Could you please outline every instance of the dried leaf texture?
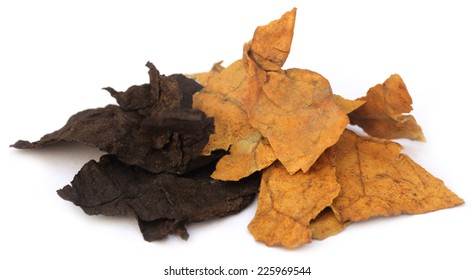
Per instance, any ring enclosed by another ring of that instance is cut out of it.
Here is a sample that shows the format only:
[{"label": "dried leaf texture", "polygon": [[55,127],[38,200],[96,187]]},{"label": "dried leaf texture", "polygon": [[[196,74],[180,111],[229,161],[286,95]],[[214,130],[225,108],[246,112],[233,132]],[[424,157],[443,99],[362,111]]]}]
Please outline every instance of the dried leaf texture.
[{"label": "dried leaf texture", "polygon": [[323,240],[331,236],[335,235],[344,230],[348,223],[344,223],[339,221],[330,207],[326,207],[323,211],[319,213],[317,217],[310,222],[310,226],[312,230],[312,238],[319,240]]},{"label": "dried leaf texture", "polygon": [[256,132],[237,142],[231,146],[230,154],[223,156],[217,163],[215,172],[212,174],[212,178],[229,181],[227,180],[235,181],[248,176],[257,171],[259,171],[269,166],[276,161],[276,157],[272,148],[266,139],[258,132]]},{"label": "dried leaf texture", "polygon": [[217,69],[215,64],[210,72],[188,75],[188,76],[195,79],[204,87],[203,92],[210,92],[221,95],[226,99],[237,104],[237,105],[241,107],[243,97],[248,90],[247,78],[247,74],[243,64],[242,60],[238,60],[226,67],[221,66]]},{"label": "dried leaf texture", "polygon": [[208,75],[204,73],[189,76],[196,77],[198,81],[204,80],[205,88],[193,96],[193,107],[203,112],[209,117],[213,117],[214,121],[215,133],[210,135],[209,141],[203,150],[203,154],[207,155],[216,150],[229,150],[229,154],[224,156],[218,163],[212,177],[216,179],[225,180],[238,180],[247,176],[268,166],[273,163],[276,159],[274,152],[265,138],[263,138],[259,131],[250,125],[247,114],[242,108],[242,96],[248,91],[247,82],[247,75],[243,67],[242,61],[238,60],[229,66],[219,71],[211,70]]},{"label": "dried leaf texture", "polygon": [[258,131],[250,125],[245,111],[234,101],[218,93],[203,91],[194,95],[194,108],[198,109],[214,119],[214,133],[209,136],[209,141],[203,150],[203,154],[208,155],[213,151],[222,149],[227,151],[231,145],[253,134],[258,133]]},{"label": "dried leaf texture", "polygon": [[351,113],[352,112],[363,105],[365,102],[365,101],[360,99],[356,100],[349,100],[342,97],[338,95],[334,94],[332,95],[334,101],[338,106],[342,110],[347,114]]},{"label": "dried leaf texture", "polygon": [[279,71],[284,64],[290,52],[291,44],[292,42],[296,16],[296,7],[290,11],[284,14],[280,19],[273,21],[266,25],[257,27],[252,40],[249,44],[250,48],[249,55],[262,69],[270,71]]},{"label": "dried leaf texture", "polygon": [[228,182],[218,181],[210,178],[212,167],[207,167],[199,169],[182,176],[169,173],[152,173],[138,167],[129,166],[121,162],[111,155],[104,155],[99,162],[91,161],[84,166],[74,178],[70,184],[57,192],[63,199],[68,200],[79,206],[89,215],[96,215],[100,214],[111,216],[131,214],[137,216],[142,231],[146,240],[150,241],[164,238],[169,234],[177,234],[186,239],[188,235],[184,224],[203,221],[207,219],[226,216],[240,211],[252,202],[259,187],[259,176],[256,175],[237,182]]},{"label": "dried leaf texture", "polygon": [[284,63],[290,50],[295,20],[295,10],[282,15],[282,18],[265,26],[258,27],[251,42],[245,45],[243,59],[247,71],[249,88],[243,99],[243,108],[247,112],[251,125],[259,130],[263,136],[267,138],[277,157],[290,173],[293,174],[300,170],[307,172],[326,148],[334,145],[349,121],[345,112],[336,105],[333,99],[330,85],[324,77],[317,73],[308,70],[292,69],[284,71],[280,68]]},{"label": "dried leaf texture", "polygon": [[346,113],[334,102],[330,85],[326,79],[317,73],[308,70],[294,69],[278,72],[266,72],[253,62],[249,60],[249,92],[243,101],[244,107],[248,114],[251,125],[259,130],[269,141],[277,157],[292,175],[300,170],[307,172],[326,148],[334,145],[349,122]]},{"label": "dried leaf texture", "polygon": [[260,190],[258,198],[258,208],[255,216],[248,227],[256,240],[263,242],[269,246],[279,245],[288,248],[294,248],[311,241],[312,231],[309,224],[312,219],[326,207],[330,205],[339,192],[340,187],[336,180],[333,159],[334,155],[330,149],[322,155],[307,173],[300,172],[290,175],[282,164],[278,162],[263,170]]},{"label": "dried leaf texture", "polygon": [[372,136],[380,138],[389,139],[405,138],[420,141],[426,141],[421,128],[417,123],[413,116],[404,114],[412,111],[412,99],[402,78],[398,74],[393,74],[383,83],[370,88],[366,96],[360,99],[366,101],[366,103],[351,113],[349,114],[351,122],[363,128],[366,132]]},{"label": "dried leaf texture", "polygon": [[226,68],[222,65],[223,61],[219,61],[219,62],[213,64],[213,65],[210,71],[201,73],[190,74],[186,75],[188,77],[194,79],[200,84],[205,87],[207,86],[212,78],[213,77],[218,74],[223,70]]},{"label": "dried leaf texture", "polygon": [[442,181],[433,176],[407,156],[400,153],[402,147],[395,142],[378,140],[373,138],[361,137],[347,129],[342,135],[338,143],[334,146],[336,154],[336,172],[341,191],[338,197],[334,200],[332,207],[339,220],[343,222],[364,220],[376,216],[388,216],[402,214],[418,214],[456,206],[463,203],[463,200],[447,188]]},{"label": "dried leaf texture", "polygon": [[186,172],[214,160],[215,156],[207,158],[201,156],[201,152],[207,143],[210,134],[213,130],[213,121],[202,112],[198,110],[192,109],[192,94],[203,88],[194,81],[181,75],[174,75],[167,77],[160,74],[153,64],[148,62],[150,83],[139,86],[133,86],[124,92],[118,92],[111,88],[106,88],[117,101],[120,106],[110,105],[104,108],[91,109],[80,112],[72,116],[62,128],[50,134],[45,135],[38,141],[31,143],[27,141],[19,141],[12,146],[18,148],[35,148],[56,143],[62,141],[74,141],[96,147],[105,152],[116,155],[119,159],[128,164],[140,166],[152,172],[166,171],[180,173]]},{"label": "dried leaf texture", "polygon": [[[209,72],[187,75],[162,76],[152,63],[147,63],[150,83],[130,87],[124,93],[105,87],[118,104],[80,112],[72,116],[62,128],[44,136],[37,142],[17,141],[12,147],[24,149],[36,148],[64,141],[75,141],[96,147],[110,154],[85,164],[71,183],[58,191],[59,196],[81,207],[88,215],[131,215],[136,217],[145,241],[160,240],[172,234],[188,239],[187,224],[237,213],[251,203],[260,188],[256,214],[247,227],[255,239],[268,245],[295,248],[316,239],[322,240],[343,231],[347,225],[373,217],[423,213],[456,206],[465,202],[437,179],[401,152],[402,146],[386,139],[404,138],[425,141],[421,128],[409,113],[412,109],[412,99],[401,77],[394,73],[383,83],[370,88],[365,97],[351,101],[334,94],[328,80],[318,73],[303,69],[282,69],[289,55],[294,33],[296,13],[295,7],[280,18],[256,29],[253,38],[244,45],[242,58],[225,67],[218,61]],[[371,137],[362,137],[345,128],[350,122],[363,128]]]}]

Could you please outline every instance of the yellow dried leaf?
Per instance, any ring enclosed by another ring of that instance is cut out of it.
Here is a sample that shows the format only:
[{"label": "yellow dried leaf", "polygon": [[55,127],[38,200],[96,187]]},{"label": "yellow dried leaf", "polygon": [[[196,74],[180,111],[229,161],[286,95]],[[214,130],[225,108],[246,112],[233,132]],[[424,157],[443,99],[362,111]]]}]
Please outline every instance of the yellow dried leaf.
[{"label": "yellow dried leaf", "polygon": [[266,139],[264,139],[260,133],[256,131],[256,132],[237,142],[231,146],[230,154],[223,156],[218,162],[215,170],[211,176],[212,178],[227,181],[236,181],[246,177],[257,171],[261,170],[271,165],[276,159],[274,152]]},{"label": "yellow dried leaf", "polygon": [[249,44],[250,46],[250,56],[262,69],[271,71],[272,70],[280,70],[289,55],[291,44],[293,37],[293,32],[295,24],[296,12],[296,7],[290,11],[284,14],[280,19],[273,21],[266,25],[257,27],[252,40]]},{"label": "yellow dried leaf", "polygon": [[273,150],[266,139],[262,137],[261,133],[256,129],[250,125],[246,112],[242,109],[241,100],[243,93],[247,91],[247,75],[240,60],[230,65],[228,68],[221,69],[218,73],[207,75],[203,74],[202,77],[206,77],[206,87],[200,92],[195,94],[193,98],[193,107],[202,111],[209,117],[214,117],[215,133],[210,135],[208,143],[203,150],[203,154],[208,155],[215,150],[229,150],[230,154],[220,159],[212,176],[213,178],[221,180],[231,180],[235,181],[245,177],[270,165],[277,159]]},{"label": "yellow dried leaf", "polygon": [[335,143],[349,122],[346,113],[334,102],[330,85],[324,77],[317,73],[308,70],[296,69],[291,69],[279,72],[265,71],[252,61],[248,61],[249,89],[243,101],[243,107],[247,112],[251,125],[259,130],[269,141],[277,157],[291,174],[301,170],[306,173],[324,151]]},{"label": "yellow dried leaf", "polygon": [[369,135],[380,138],[389,139],[405,138],[420,141],[426,141],[421,128],[417,123],[413,116],[404,114],[412,111],[412,99],[405,84],[399,75],[395,74],[389,77],[383,84],[379,84],[369,89],[367,95],[359,100],[365,100],[366,103],[349,114],[350,119],[352,124],[355,124],[363,128]]},{"label": "yellow dried leaf", "polygon": [[291,176],[278,161],[263,171],[258,201],[258,208],[255,216],[248,227],[256,240],[263,242],[269,246],[279,245],[288,248],[294,248],[311,241],[312,231],[309,224],[312,219],[326,207],[330,205],[341,189],[335,178],[334,153],[330,148],[323,154],[307,173],[299,172]]},{"label": "yellow dried leaf", "polygon": [[386,139],[405,138],[424,141],[424,135],[412,116],[406,114],[412,110],[412,100],[402,79],[394,74],[383,83],[370,89],[365,97],[352,101],[333,94],[329,82],[321,75],[309,70],[295,69],[281,70],[289,54],[293,35],[296,10],[292,9],[277,20],[257,28],[251,41],[244,45],[243,58],[224,68],[218,62],[210,72],[191,75],[206,87],[194,96],[194,108],[201,110],[214,119],[216,133],[210,137],[205,153],[220,149],[228,150],[229,154],[221,158],[212,177],[221,180],[237,180],[263,169],[257,212],[248,227],[255,239],[269,246],[279,245],[291,249],[309,242],[313,238],[322,240],[343,230],[349,223],[364,220],[376,216],[387,216],[405,213],[416,214],[455,206],[464,202],[441,182],[405,155],[400,154],[401,146],[396,143],[369,137],[361,137],[345,128],[350,121],[360,126],[371,135]]},{"label": "yellow dried leaf", "polygon": [[211,70],[210,72],[188,75],[188,76],[196,79],[199,83],[205,87],[205,91],[218,93],[227,99],[231,99],[231,101],[237,103],[238,105],[242,104],[243,95],[248,91],[247,73],[241,60],[237,60],[227,67],[225,68],[221,66],[218,70]]},{"label": "yellow dried leaf", "polygon": [[231,99],[225,97],[218,93],[203,91],[193,95],[193,107],[202,111],[209,117],[213,117],[214,119],[215,133],[210,135],[208,143],[203,150],[202,153],[208,156],[212,151],[221,149],[228,150],[231,145],[253,134],[258,133],[258,131],[249,124],[248,118],[246,113],[239,105]]},{"label": "yellow dried leaf", "polygon": [[212,79],[226,68],[222,66],[222,61],[221,61],[214,63],[213,66],[209,72],[207,72],[192,74],[186,75],[190,78],[194,79],[203,86],[206,87],[210,82],[210,80],[214,80]]},{"label": "yellow dried leaf", "polygon": [[310,222],[310,226],[312,230],[312,238],[322,240],[334,235],[335,235],[344,230],[348,223],[344,223],[339,221],[330,207],[326,207],[321,213],[319,213],[317,217]]},{"label": "yellow dried leaf", "polygon": [[365,101],[360,99],[356,100],[349,100],[344,98],[338,95],[334,94],[331,96],[333,97],[333,101],[347,114],[348,114],[360,107],[365,103]]},{"label": "yellow dried leaf", "polygon": [[343,222],[364,220],[376,216],[388,216],[402,214],[418,214],[456,206],[465,202],[446,187],[443,182],[433,176],[407,156],[400,153],[402,147],[394,142],[359,136],[347,129],[334,147],[336,153],[337,179],[342,188],[338,197],[333,202],[332,207],[339,220]]},{"label": "yellow dried leaf", "polygon": [[317,73],[308,70],[296,69],[291,69],[284,71],[281,68],[287,57],[290,49],[295,21],[295,9],[268,25],[258,27],[251,42],[245,45],[244,49],[243,60],[248,76],[248,90],[242,100],[244,109],[248,114],[251,125],[259,130],[263,136],[268,139],[277,157],[291,174],[300,170],[307,172],[324,150],[335,143],[349,121],[344,111],[337,106],[333,99],[330,85],[324,77]]}]

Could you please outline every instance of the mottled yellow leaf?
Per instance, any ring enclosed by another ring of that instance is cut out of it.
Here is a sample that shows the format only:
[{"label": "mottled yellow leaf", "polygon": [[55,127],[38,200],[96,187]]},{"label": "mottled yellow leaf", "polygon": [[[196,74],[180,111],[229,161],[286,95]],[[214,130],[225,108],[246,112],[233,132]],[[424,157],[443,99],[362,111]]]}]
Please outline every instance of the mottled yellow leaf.
[{"label": "mottled yellow leaf", "polygon": [[379,84],[369,89],[367,95],[359,99],[367,102],[349,114],[351,122],[363,128],[369,135],[380,138],[389,139],[405,138],[420,141],[426,141],[421,128],[417,123],[413,116],[405,114],[412,111],[412,99],[405,84],[399,75],[395,74],[389,77],[383,84]]},{"label": "mottled yellow leaf", "polygon": [[296,7],[290,11],[286,13],[279,19],[273,21],[266,25],[257,27],[254,33],[253,38],[249,44],[250,46],[250,50],[249,55],[262,69],[271,71],[274,70],[280,70],[287,58],[289,54],[293,37],[293,33],[295,24],[296,12]]},{"label": "mottled yellow leaf", "polygon": [[442,181],[436,178],[404,154],[400,154],[402,147],[394,142],[359,136],[353,132],[346,130],[334,148],[336,153],[337,179],[342,188],[338,197],[333,202],[332,207],[339,220],[343,222],[364,220],[376,216],[388,216],[402,214],[418,214],[456,206],[465,202],[446,187]]},{"label": "mottled yellow leaf", "polygon": [[230,150],[230,154],[223,156],[219,161],[214,172],[211,176],[211,178],[228,181],[236,181],[246,177],[257,171],[261,170],[271,165],[276,159],[276,157],[272,148],[267,141],[257,130],[254,134],[250,134],[232,145]]},{"label": "mottled yellow leaf", "polygon": [[218,150],[229,150],[229,154],[220,159],[212,176],[213,178],[221,180],[231,180],[236,181],[264,168],[273,163],[276,159],[273,149],[259,131],[250,125],[247,114],[242,108],[241,100],[243,93],[247,92],[247,75],[244,70],[242,62],[239,60],[230,65],[228,68],[220,69],[219,73],[209,75],[199,74],[206,78],[206,87],[198,93],[194,94],[193,103],[194,108],[202,111],[209,117],[214,117],[215,133],[210,135],[209,141],[207,145],[203,150],[203,154],[209,154],[213,151]]},{"label": "mottled yellow leaf", "polygon": [[250,125],[248,119],[246,112],[232,99],[227,98],[221,94],[207,91],[203,91],[193,95],[193,107],[202,111],[209,117],[213,117],[214,121],[215,133],[210,135],[208,143],[203,150],[203,154],[208,155],[215,150],[228,150],[231,145],[245,138],[258,132],[255,128]]},{"label": "mottled yellow leaf", "polygon": [[365,101],[360,99],[354,100],[349,100],[342,97],[338,95],[334,94],[331,96],[333,97],[333,101],[347,114],[348,114],[360,107],[365,103]]},{"label": "mottled yellow leaf", "polygon": [[339,221],[336,217],[333,211],[330,207],[326,207],[323,211],[319,213],[317,217],[310,222],[310,226],[312,230],[312,238],[320,240],[326,239],[328,237],[335,235],[344,230],[348,223],[344,223]]},{"label": "mottled yellow leaf", "polygon": [[312,219],[326,207],[330,205],[341,189],[335,178],[335,168],[333,162],[334,154],[330,148],[317,161],[308,172],[304,173],[300,171],[291,176],[278,161],[263,171],[258,201],[258,208],[255,216],[248,227],[256,240],[263,242],[269,246],[279,245],[288,248],[294,248],[311,241],[312,230],[309,224]]},{"label": "mottled yellow leaf", "polygon": [[280,68],[284,63],[290,50],[295,20],[295,9],[283,15],[279,20],[271,22],[268,26],[261,26],[257,28],[253,38],[244,48],[243,60],[248,76],[248,90],[242,100],[244,109],[248,115],[251,125],[259,130],[263,136],[267,138],[279,160],[291,174],[295,173],[300,170],[307,172],[326,148],[336,143],[341,133],[349,122],[347,115],[334,101],[330,84],[323,76],[310,70],[290,69],[285,71]]}]

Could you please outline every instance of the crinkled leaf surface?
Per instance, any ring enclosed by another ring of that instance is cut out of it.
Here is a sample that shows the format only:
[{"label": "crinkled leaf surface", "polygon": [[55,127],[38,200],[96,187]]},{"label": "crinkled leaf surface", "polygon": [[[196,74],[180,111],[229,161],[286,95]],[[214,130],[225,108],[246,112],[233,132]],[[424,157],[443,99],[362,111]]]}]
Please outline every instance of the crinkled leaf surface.
[{"label": "crinkled leaf surface", "polygon": [[251,125],[259,130],[262,135],[268,139],[278,159],[292,175],[300,170],[308,171],[325,149],[334,144],[337,140],[349,121],[344,111],[334,102],[330,85],[324,77],[317,73],[308,70],[296,69],[290,69],[285,71],[280,68],[284,63],[290,50],[295,19],[295,10],[283,15],[280,19],[265,26],[258,27],[251,42],[245,45],[243,60],[247,71],[249,88],[243,99],[243,108],[247,112]]},{"label": "crinkled leaf surface", "polygon": [[219,72],[212,70],[213,74],[205,75],[207,74],[188,75],[192,77],[197,77],[197,81],[205,80],[205,88],[193,96],[193,107],[203,112],[209,117],[213,117],[214,121],[215,133],[210,135],[209,141],[203,150],[203,154],[207,155],[216,150],[229,150],[229,154],[224,156],[218,163],[212,177],[216,179],[225,180],[238,180],[247,176],[268,166],[273,163],[276,159],[274,152],[266,139],[262,137],[261,133],[256,129],[250,125],[247,114],[242,108],[241,98],[247,91],[247,75],[240,60],[219,71]]},{"label": "crinkled leaf surface", "polygon": [[241,108],[239,104],[228,98],[216,92],[203,91],[195,94],[193,104],[194,108],[198,109],[214,119],[214,133],[209,136],[209,141],[203,150],[203,154],[208,155],[213,151],[222,149],[223,150],[228,150],[230,146],[252,134],[258,133],[258,131],[250,125],[245,111]]},{"label": "crinkled leaf surface", "polygon": [[296,7],[290,11],[285,13],[281,18],[273,21],[266,25],[257,27],[254,33],[254,35],[249,45],[248,55],[249,55],[251,59],[263,69],[270,71],[279,71],[284,64],[290,52],[296,16]]},{"label": "crinkled leaf surface", "polygon": [[338,197],[333,202],[332,207],[339,220],[343,222],[364,220],[376,216],[388,216],[402,214],[418,214],[456,206],[463,203],[463,200],[447,188],[442,181],[433,176],[406,155],[400,153],[402,147],[394,142],[359,136],[353,132],[346,130],[334,147],[336,154],[336,172],[338,181],[341,186],[341,191]]},{"label": "crinkled leaf surface", "polygon": [[105,152],[116,155],[120,160],[128,164],[140,166],[152,172],[166,171],[179,173],[183,173],[208,163],[216,158],[215,156],[206,158],[201,156],[201,152],[207,143],[210,134],[213,130],[213,121],[202,112],[192,108],[192,95],[203,87],[182,75],[174,75],[167,77],[160,74],[153,64],[147,63],[149,70],[150,83],[139,86],[133,86],[124,92],[118,92],[111,88],[106,88],[117,101],[120,106],[110,105],[104,108],[91,109],[80,112],[72,116],[62,128],[52,133],[45,135],[37,142],[19,141],[12,146],[18,148],[35,148],[56,143],[62,141],[74,141],[96,147]]},{"label": "crinkled leaf surface", "polygon": [[290,175],[282,164],[276,162],[262,172],[262,177],[258,201],[258,208],[255,216],[248,227],[256,240],[263,242],[269,246],[279,245],[288,248],[294,248],[311,241],[312,233],[309,223],[314,218],[326,207],[330,205],[339,192],[340,187],[336,180],[333,153],[330,148],[318,160],[307,173],[300,172]]},{"label": "crinkled leaf surface", "polygon": [[365,104],[360,107],[349,114],[351,122],[363,128],[369,135],[380,138],[389,139],[405,138],[420,141],[425,141],[425,138],[420,127],[412,115],[405,115],[412,110],[412,99],[402,78],[398,74],[393,74],[383,83],[370,88],[366,96],[359,99],[365,101]]},{"label": "crinkled leaf surface", "polygon": [[169,173],[151,173],[141,168],[127,165],[121,162],[115,157],[111,155],[104,155],[99,162],[91,161],[84,166],[74,178],[70,185],[58,190],[58,194],[64,199],[70,201],[79,206],[89,215],[96,215],[100,214],[112,216],[132,214],[136,216],[140,223],[140,227],[146,240],[162,239],[169,234],[177,234],[186,239],[188,235],[184,226],[186,223],[199,222],[207,219],[226,216],[240,211],[252,202],[259,187],[259,178],[258,174],[237,182],[226,182],[214,180],[209,177],[214,166],[204,167],[181,176]]},{"label": "crinkled leaf surface", "polygon": [[334,101],[337,105],[341,109],[347,114],[348,114],[360,107],[365,103],[365,101],[361,99],[353,100],[349,100],[339,95],[333,94],[333,96],[332,96]]},{"label": "crinkled leaf surface", "polygon": [[258,132],[256,132],[237,142],[231,146],[230,154],[223,156],[216,165],[216,169],[212,176],[213,178],[221,180],[230,180],[234,181],[248,176],[255,172],[263,169],[271,165],[276,159],[274,151],[266,139]]},{"label": "crinkled leaf surface", "polygon": [[226,67],[221,66],[217,69],[215,65],[209,72],[196,74],[186,75],[195,79],[206,88],[202,91],[216,93],[222,95],[225,99],[235,103],[241,107],[243,97],[248,90],[247,75],[242,60],[238,60]]},{"label": "crinkled leaf surface", "polygon": [[205,87],[209,84],[213,77],[217,75],[223,70],[226,68],[222,66],[223,61],[219,61],[219,62],[213,64],[213,65],[210,71],[201,73],[190,74],[186,75],[188,77],[194,79],[200,84]]},{"label": "crinkled leaf surface", "polygon": [[[164,76],[149,62],[150,84],[130,87],[126,92],[118,92],[111,88],[106,88],[119,105],[87,110],[72,116],[65,126],[36,142],[18,141],[14,146],[18,148],[34,148],[62,141],[76,141],[97,147],[116,156],[108,155],[86,164],[76,176],[71,184],[58,191],[59,195],[81,207],[89,214],[120,215],[132,214],[136,216],[145,239],[151,241],[175,234],[187,239],[186,224],[238,212],[251,202],[258,188],[259,176],[256,171],[263,170],[256,215],[248,226],[255,239],[266,244],[294,248],[315,239],[324,239],[341,231],[349,224],[376,216],[387,216],[405,213],[416,214],[455,206],[464,203],[440,181],[399,151],[402,147],[396,143],[357,135],[345,129],[349,121],[360,126],[370,135],[384,139],[405,138],[424,141],[424,136],[414,118],[410,115],[412,100],[402,79],[394,74],[384,82],[371,88],[365,97],[352,101],[333,94],[329,82],[320,74],[307,70],[282,68],[290,52],[296,13],[294,8],[272,23],[257,28],[251,41],[244,45],[243,58],[225,68],[218,61],[209,72],[189,75],[205,88],[181,75]],[[216,165],[207,165],[221,155],[228,152]],[[148,172],[167,171],[187,175]],[[238,182],[223,182],[216,179]]]},{"label": "crinkled leaf surface", "polygon": [[310,226],[312,230],[312,238],[319,240],[322,240],[334,235],[335,235],[344,230],[348,223],[344,223],[339,221],[335,215],[334,211],[330,207],[326,207],[323,211],[319,213],[317,217],[310,222]]}]

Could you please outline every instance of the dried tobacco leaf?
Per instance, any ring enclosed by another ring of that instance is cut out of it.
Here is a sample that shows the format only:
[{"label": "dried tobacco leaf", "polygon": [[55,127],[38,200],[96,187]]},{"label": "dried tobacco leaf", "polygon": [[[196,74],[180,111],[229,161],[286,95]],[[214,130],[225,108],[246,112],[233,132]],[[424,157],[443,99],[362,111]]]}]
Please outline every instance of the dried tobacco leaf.
[{"label": "dried tobacco leaf", "polygon": [[339,221],[343,222],[364,220],[376,216],[388,216],[402,214],[418,214],[456,206],[465,202],[446,187],[443,182],[433,176],[407,156],[400,153],[402,147],[394,142],[359,136],[353,132],[346,130],[334,147],[336,154],[336,171],[337,179],[341,187],[341,192],[333,202],[332,207]]},{"label": "dried tobacco leaf", "polygon": [[193,107],[202,111],[209,117],[213,117],[215,129],[215,133],[210,135],[210,139],[203,151],[204,155],[210,154],[212,151],[221,150],[229,150],[229,154],[220,159],[216,167],[216,171],[212,175],[213,178],[223,180],[238,180],[245,177],[270,165],[276,160],[275,154],[273,150],[266,139],[262,137],[259,131],[251,126],[246,113],[242,108],[242,97],[247,91],[247,75],[240,60],[235,62],[228,67],[220,70],[211,70],[208,75],[207,73],[188,75],[194,77],[199,81],[204,81],[205,88],[193,96]]},{"label": "dried tobacco leaf", "polygon": [[228,150],[231,145],[248,136],[254,134],[258,131],[250,125],[245,111],[237,103],[230,99],[225,97],[219,93],[206,91],[196,93],[193,99],[193,106],[206,114],[206,116],[214,118],[214,133],[210,135],[209,140],[203,151],[203,155],[209,155],[212,151],[221,150]]},{"label": "dried tobacco leaf", "polygon": [[147,63],[149,70],[150,83],[139,86],[132,86],[125,92],[118,92],[111,88],[106,88],[117,101],[120,106],[110,105],[103,108],[85,110],[72,116],[62,128],[50,134],[45,135],[38,141],[32,143],[20,140],[12,146],[16,148],[35,148],[56,143],[62,141],[74,141],[96,147],[111,154],[115,154],[121,161],[131,165],[137,165],[153,172],[165,171],[183,173],[208,163],[216,158],[215,156],[207,158],[201,156],[201,151],[208,141],[210,134],[213,130],[213,121],[202,112],[192,108],[192,95],[203,87],[182,75],[174,75],[167,77],[160,74],[153,64]]},{"label": "dried tobacco leaf", "polygon": [[242,108],[242,98],[248,92],[247,75],[242,60],[238,60],[226,67],[220,66],[218,69],[215,64],[210,72],[196,74],[186,75],[197,80],[204,88],[204,92],[211,92],[223,96],[225,99],[235,103]]},{"label": "dried tobacco leaf", "polygon": [[279,245],[288,248],[294,248],[311,241],[312,230],[309,224],[312,219],[326,207],[330,205],[339,192],[340,187],[336,180],[334,161],[334,152],[329,148],[306,173],[300,172],[290,175],[282,164],[276,162],[262,172],[262,177],[258,200],[258,208],[255,216],[248,227],[256,240],[264,242],[268,246]]},{"label": "dried tobacco leaf", "polygon": [[366,101],[360,99],[354,100],[349,100],[342,97],[338,95],[334,94],[332,96],[335,103],[347,114],[351,113],[352,112],[363,105]]},{"label": "dried tobacco leaf", "polygon": [[202,152],[205,156],[213,151],[220,150],[229,150],[229,154],[221,158],[216,167],[216,171],[212,175],[213,178],[223,180],[238,180],[245,177],[270,165],[276,160],[275,154],[267,141],[263,139],[261,134],[249,124],[246,114],[237,103],[225,98],[221,94],[217,94],[206,92],[199,92],[194,97],[194,107],[206,113],[207,117],[213,117],[215,121],[215,133],[210,135],[209,142]]},{"label": "dried tobacco leaf", "polygon": [[266,139],[258,132],[256,132],[237,142],[231,147],[229,155],[224,155],[218,162],[215,170],[211,177],[221,180],[230,180],[235,181],[246,177],[271,165],[276,159],[274,151]]},{"label": "dried tobacco leaf", "polygon": [[273,21],[266,25],[257,27],[254,33],[254,35],[251,41],[244,49],[250,48],[247,52],[251,59],[264,70],[269,71],[279,71],[286,61],[290,51],[295,23],[296,13],[296,7],[290,11],[285,13],[280,19]]},{"label": "dried tobacco leaf", "polygon": [[[436,178],[403,154],[399,144],[374,138],[359,136],[345,128],[349,122],[359,125],[370,135],[386,139],[403,138],[425,141],[422,130],[410,114],[412,100],[402,79],[394,74],[383,83],[370,89],[365,97],[352,101],[333,94],[329,82],[320,74],[305,69],[281,69],[290,52],[296,13],[294,8],[277,20],[257,28],[251,41],[244,45],[243,58],[225,68],[218,61],[209,72],[189,75],[201,85],[182,75],[164,76],[149,62],[150,84],[130,87],[126,92],[118,92],[111,88],[105,88],[120,104],[80,112],[73,116],[63,128],[45,136],[36,142],[19,141],[12,146],[19,148],[35,148],[65,140],[84,143],[116,155],[104,155],[100,161],[87,163],[70,184],[57,192],[61,197],[79,206],[89,215],[136,215],[143,237],[149,241],[162,239],[172,233],[188,239],[186,224],[239,212],[252,201],[259,187],[259,170],[263,170],[256,215],[248,226],[255,239],[270,246],[279,245],[288,248],[295,248],[314,239],[324,239],[341,231],[349,224],[376,216],[387,216],[405,213],[418,214],[455,206],[465,202]],[[224,154],[216,165],[209,164]],[[164,171],[186,175],[157,173]],[[236,181],[225,182],[213,179]]]},{"label": "dried tobacco leaf", "polygon": [[188,77],[194,79],[200,84],[205,87],[207,87],[207,86],[213,78],[213,77],[217,75],[225,69],[224,65],[223,67],[222,65],[223,61],[219,61],[219,62],[214,63],[210,71],[201,73],[198,73],[186,75]]},{"label": "dried tobacco leaf", "polygon": [[412,99],[405,84],[399,75],[393,74],[383,83],[370,88],[366,96],[359,99],[367,102],[349,114],[350,119],[352,124],[355,124],[363,128],[369,135],[380,138],[389,139],[405,138],[420,141],[425,141],[425,138],[420,127],[413,116],[404,114],[412,111]]},{"label": "dried tobacco leaf", "polygon": [[331,236],[335,235],[344,230],[348,223],[344,223],[339,221],[335,215],[335,214],[331,207],[326,207],[323,211],[319,213],[317,217],[310,222],[310,226],[312,230],[312,238],[319,240],[323,240]]},{"label": "dried tobacco leaf", "polygon": [[251,42],[245,45],[243,59],[248,75],[248,90],[243,99],[243,108],[247,112],[251,125],[259,130],[262,135],[268,139],[278,159],[292,175],[301,169],[304,173],[308,171],[325,149],[333,145],[338,139],[349,121],[345,112],[334,102],[330,85],[324,77],[317,73],[308,70],[292,69],[284,71],[280,68],[284,63],[290,50],[295,20],[295,9],[283,15],[279,20],[274,21],[267,25],[258,27]]},{"label": "dried tobacco leaf", "polygon": [[208,219],[225,216],[239,212],[252,202],[258,190],[260,176],[255,175],[237,182],[226,182],[214,180],[209,177],[214,166],[208,166],[180,176],[175,174],[167,173],[151,173],[139,167],[129,166],[119,161],[115,156],[106,155],[101,157],[99,162],[91,161],[84,166],[74,178],[70,185],[58,190],[58,194],[64,199],[72,202],[83,209],[86,214],[93,215],[101,214],[110,216],[131,214],[136,215],[145,239],[149,241],[165,238],[168,234],[177,234],[186,239],[188,235],[184,225],[188,223],[199,222]]}]

